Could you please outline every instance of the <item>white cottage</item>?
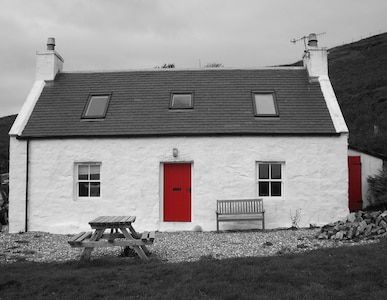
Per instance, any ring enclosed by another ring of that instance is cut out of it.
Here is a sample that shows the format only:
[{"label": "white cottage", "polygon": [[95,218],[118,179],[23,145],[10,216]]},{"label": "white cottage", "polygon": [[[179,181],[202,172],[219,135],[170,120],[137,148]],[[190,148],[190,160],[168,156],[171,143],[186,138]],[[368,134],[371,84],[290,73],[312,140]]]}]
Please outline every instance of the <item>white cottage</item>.
[{"label": "white cottage", "polygon": [[[266,229],[291,226],[291,216],[300,211],[300,226],[326,223],[345,216],[348,212],[347,128],[328,77],[326,48],[318,48],[315,36],[311,35],[304,57],[304,67],[281,67],[254,69],[167,69],[120,71],[62,72],[63,59],[55,50],[55,40],[49,39],[46,51],[37,53],[36,80],[10,132],[10,231],[46,231],[58,233],[73,233],[88,228],[88,221],[100,215],[137,215],[136,229],[170,231],[191,230],[198,225],[205,231],[216,230],[216,199],[264,198]],[[230,222],[221,228],[234,228],[241,225],[257,228],[259,224],[234,224]]]}]

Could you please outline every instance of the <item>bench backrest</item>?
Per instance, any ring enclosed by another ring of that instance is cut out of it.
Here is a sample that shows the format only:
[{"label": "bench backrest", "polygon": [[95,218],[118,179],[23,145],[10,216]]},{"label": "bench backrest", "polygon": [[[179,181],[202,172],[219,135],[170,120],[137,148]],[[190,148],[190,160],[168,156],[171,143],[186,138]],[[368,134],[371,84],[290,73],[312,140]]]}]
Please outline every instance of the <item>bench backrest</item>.
[{"label": "bench backrest", "polygon": [[252,214],[261,213],[264,211],[263,206],[263,200],[261,199],[246,199],[242,200],[217,200],[217,213],[220,214]]}]

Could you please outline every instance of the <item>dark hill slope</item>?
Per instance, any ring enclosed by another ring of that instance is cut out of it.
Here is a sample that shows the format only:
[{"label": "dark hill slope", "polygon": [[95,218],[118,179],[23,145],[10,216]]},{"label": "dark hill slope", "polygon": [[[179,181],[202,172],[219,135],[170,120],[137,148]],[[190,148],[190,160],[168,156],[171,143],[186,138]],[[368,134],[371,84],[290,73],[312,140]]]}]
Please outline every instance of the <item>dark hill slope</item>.
[{"label": "dark hill slope", "polygon": [[[349,141],[350,145],[367,151],[379,153],[387,155],[387,32],[379,35],[373,36],[353,43],[347,44],[330,49],[328,55],[329,75],[339,103],[345,119],[350,131]],[[292,64],[284,66],[302,66],[302,60]]]},{"label": "dark hill slope", "polygon": [[0,174],[8,172],[9,149],[9,138],[8,133],[17,115],[9,115],[11,116],[1,117],[0,120]]},{"label": "dark hill slope", "polygon": [[365,149],[365,150],[387,154],[387,33],[383,33],[354,43],[348,44],[330,49],[328,57],[329,65],[329,75],[341,108],[350,131],[350,145]]}]

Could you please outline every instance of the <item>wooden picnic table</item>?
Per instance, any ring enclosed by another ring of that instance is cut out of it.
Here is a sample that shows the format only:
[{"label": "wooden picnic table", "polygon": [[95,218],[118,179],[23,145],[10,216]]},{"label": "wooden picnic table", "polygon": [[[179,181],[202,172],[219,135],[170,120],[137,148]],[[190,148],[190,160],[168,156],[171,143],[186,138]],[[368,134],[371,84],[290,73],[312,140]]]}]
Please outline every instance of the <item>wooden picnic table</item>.
[{"label": "wooden picnic table", "polygon": [[[116,246],[129,247],[134,250],[141,259],[148,260],[150,254],[146,246],[153,243],[155,236],[155,232],[145,232],[141,234],[137,232],[133,227],[133,222],[135,222],[136,218],[135,216],[100,216],[88,223],[95,232],[82,232],[76,235],[69,240],[69,244],[73,247],[85,247],[81,256],[81,260],[89,260],[93,249],[97,247],[109,247]],[[105,233],[106,229],[111,231],[109,233]]]}]

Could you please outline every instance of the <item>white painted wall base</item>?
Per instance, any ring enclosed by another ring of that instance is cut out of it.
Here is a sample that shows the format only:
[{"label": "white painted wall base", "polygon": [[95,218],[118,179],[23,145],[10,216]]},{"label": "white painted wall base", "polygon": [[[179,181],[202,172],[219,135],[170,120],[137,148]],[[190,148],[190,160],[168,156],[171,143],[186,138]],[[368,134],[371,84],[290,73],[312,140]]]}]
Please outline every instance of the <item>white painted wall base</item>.
[{"label": "white painted wall base", "polygon": [[[87,222],[96,217],[102,215],[136,215],[135,229],[141,230],[155,230],[168,231],[191,230],[198,224],[206,231],[217,229],[215,213],[217,199],[257,198],[257,179],[256,161],[284,161],[284,196],[280,199],[263,199],[266,212],[266,228],[287,227],[291,225],[290,217],[297,209],[301,209],[300,226],[307,226],[311,223],[321,225],[342,218],[348,213],[347,144],[347,134],[333,137],[215,137],[135,138],[31,140],[30,144],[29,231],[47,231],[55,233],[72,233],[90,229]],[[170,223],[162,222],[162,162],[192,161],[192,223]],[[10,232],[16,232],[24,229],[25,195],[25,142],[11,138],[10,185]],[[102,186],[100,199],[84,200],[76,199],[74,189],[74,163],[90,161],[101,162],[101,174]],[[173,147],[179,149],[179,158],[173,158],[172,152]],[[221,228],[235,228],[236,224],[222,223]],[[257,227],[259,223],[248,222],[247,227]]]},{"label": "white painted wall base", "polygon": [[14,137],[10,137],[10,154],[9,163],[10,167],[9,174],[9,231],[14,232],[25,231],[25,217],[26,175],[26,148],[27,142],[18,140]]}]

